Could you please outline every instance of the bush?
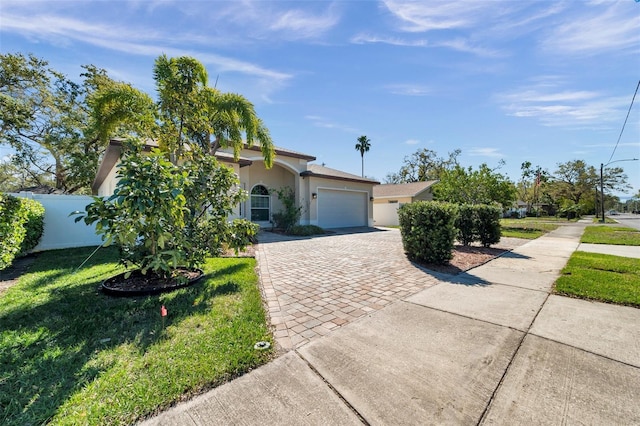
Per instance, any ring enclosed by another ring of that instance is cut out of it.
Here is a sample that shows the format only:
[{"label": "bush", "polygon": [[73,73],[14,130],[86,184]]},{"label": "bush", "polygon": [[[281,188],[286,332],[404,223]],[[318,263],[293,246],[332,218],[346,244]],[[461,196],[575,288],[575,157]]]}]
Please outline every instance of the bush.
[{"label": "bush", "polygon": [[324,230],[320,227],[313,225],[295,225],[290,228],[289,235],[300,236],[304,236],[319,235],[324,234]]},{"label": "bush", "polygon": [[107,245],[113,242],[121,249],[121,263],[128,267],[135,266],[145,273],[149,270],[161,277],[170,277],[174,269],[180,267],[194,268],[201,266],[207,256],[220,254],[224,248],[240,250],[246,246],[257,232],[257,225],[240,219],[229,222],[228,217],[234,206],[246,197],[246,193],[234,189],[238,182],[233,170],[218,163],[213,156],[206,154],[178,165],[172,164],[160,150],[154,150],[149,154],[143,154],[139,143],[128,141],[124,146],[127,154],[123,159],[118,171],[119,180],[113,195],[106,200],[95,197],[94,202],[86,207],[86,213],[80,212],[76,221],[83,219],[88,224],[96,223],[96,232],[103,235]]},{"label": "bush", "polygon": [[37,201],[0,194],[0,270],[4,269],[10,265],[16,256],[26,253],[37,245],[42,235],[44,227],[44,207]]},{"label": "bush", "polygon": [[501,211],[499,207],[487,205],[477,205],[473,206],[476,219],[475,222],[475,234],[483,247],[487,247],[500,241],[501,231],[500,219]]},{"label": "bush", "polygon": [[458,231],[457,238],[462,244],[466,246],[473,242],[478,240],[477,228],[478,216],[474,205],[464,204],[459,206],[456,221],[456,227]]},{"label": "bush", "polygon": [[398,210],[401,234],[404,248],[410,260],[425,263],[445,264],[452,258],[454,243],[457,232],[455,225],[457,214],[457,207],[449,203],[424,201],[402,205]]},{"label": "bush", "polygon": [[295,205],[295,194],[293,189],[289,187],[284,187],[273,191],[271,191],[277,194],[279,200],[282,202],[284,209],[279,212],[273,214],[272,218],[276,228],[281,229],[286,233],[290,235],[292,227],[297,225],[301,217],[302,207]]}]

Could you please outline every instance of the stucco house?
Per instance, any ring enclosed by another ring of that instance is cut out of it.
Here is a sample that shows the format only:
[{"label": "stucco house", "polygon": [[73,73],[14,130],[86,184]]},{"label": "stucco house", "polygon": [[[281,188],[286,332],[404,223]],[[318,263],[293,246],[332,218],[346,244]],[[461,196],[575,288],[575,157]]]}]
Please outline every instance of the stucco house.
[{"label": "stucco house", "polygon": [[397,226],[399,223],[397,211],[401,205],[418,201],[428,201],[433,200],[432,186],[439,181],[434,180],[400,184],[387,184],[375,185],[373,188],[373,208],[374,224],[378,226]]},{"label": "stucco house", "polygon": [[[300,223],[316,225],[325,228],[335,228],[365,226],[373,226],[373,187],[380,182],[319,165],[310,163],[317,159],[313,156],[277,147],[272,169],[266,169],[260,149],[256,147],[246,147],[241,151],[239,160],[234,162],[232,150],[220,150],[215,154],[218,160],[233,168],[240,180],[240,184],[250,195],[249,199],[239,205],[234,212],[234,217],[245,218],[264,227],[270,227],[273,214],[281,210],[282,206],[276,195],[271,190],[287,187],[293,188],[295,194],[296,204],[303,207]],[[112,194],[117,182],[116,172],[122,151],[122,140],[114,139],[109,143],[92,186],[93,192],[99,196],[108,196]]]}]

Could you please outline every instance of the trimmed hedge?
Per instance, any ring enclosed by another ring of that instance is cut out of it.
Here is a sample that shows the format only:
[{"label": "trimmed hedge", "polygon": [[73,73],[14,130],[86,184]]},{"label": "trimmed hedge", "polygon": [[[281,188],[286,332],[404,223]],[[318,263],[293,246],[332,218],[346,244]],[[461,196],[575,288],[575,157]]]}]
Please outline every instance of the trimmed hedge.
[{"label": "trimmed hedge", "polygon": [[474,205],[467,204],[459,205],[458,211],[458,215],[456,219],[456,226],[458,230],[457,238],[459,242],[466,246],[471,244],[473,242],[478,240],[478,215]]},{"label": "trimmed hedge", "polygon": [[10,265],[16,256],[25,254],[37,245],[43,233],[44,227],[44,208],[39,202],[32,200],[23,198],[19,198],[4,194],[0,194],[0,270],[4,269]]},{"label": "trimmed hedge", "polygon": [[477,227],[476,229],[478,240],[484,247],[488,247],[492,244],[498,243],[500,241],[501,233],[501,227],[500,223],[501,213],[501,209],[495,206],[487,205],[476,205],[475,208],[477,216]]},{"label": "trimmed hedge", "polygon": [[500,225],[501,209],[497,207],[488,205],[456,205],[448,203],[429,201],[423,201],[403,205],[398,210],[400,228],[404,249],[409,259],[421,263],[446,264],[453,256],[454,243],[456,238],[465,246],[478,240],[485,248],[500,241],[501,230]]},{"label": "trimmed hedge", "polygon": [[457,229],[455,225],[458,208],[455,204],[429,201],[418,202],[405,204],[398,209],[400,227],[404,249],[410,260],[425,263],[446,264],[453,256],[453,250]]},{"label": "trimmed hedge", "polygon": [[468,245],[474,242],[479,241],[485,248],[500,241],[501,229],[500,225],[501,209],[497,207],[489,205],[472,205],[464,204],[459,207],[459,213],[455,223],[458,230],[458,240],[464,245]]}]

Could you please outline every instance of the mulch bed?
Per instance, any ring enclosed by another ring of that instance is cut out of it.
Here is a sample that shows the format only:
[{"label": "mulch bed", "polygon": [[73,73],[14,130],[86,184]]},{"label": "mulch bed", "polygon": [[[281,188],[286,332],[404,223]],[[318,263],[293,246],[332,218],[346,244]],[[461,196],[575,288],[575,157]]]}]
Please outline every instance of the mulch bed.
[{"label": "mulch bed", "polygon": [[169,278],[165,278],[151,272],[144,274],[139,270],[132,271],[130,276],[126,277],[126,273],[119,274],[104,281],[102,285],[102,290],[107,294],[119,296],[132,296],[156,294],[188,286],[194,283],[204,275],[203,270],[191,270],[183,268],[179,268],[174,271],[174,276]]},{"label": "mulch bed", "polygon": [[420,265],[430,270],[447,274],[455,275],[481,265],[499,256],[508,250],[499,248],[456,245],[453,251],[453,257],[447,265],[431,264],[422,264]]}]

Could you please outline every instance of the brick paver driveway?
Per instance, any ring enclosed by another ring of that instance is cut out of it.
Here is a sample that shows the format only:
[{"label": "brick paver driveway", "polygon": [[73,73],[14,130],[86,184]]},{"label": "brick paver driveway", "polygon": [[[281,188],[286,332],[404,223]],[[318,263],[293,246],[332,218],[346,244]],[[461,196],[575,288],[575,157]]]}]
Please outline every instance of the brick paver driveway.
[{"label": "brick paver driveway", "polygon": [[261,280],[277,342],[285,350],[301,346],[311,339],[327,334],[332,330],[382,307],[437,283],[436,278],[409,262],[404,254],[399,229],[381,230],[373,228],[344,230],[334,234],[303,239],[286,237],[267,232],[261,232],[256,252]]}]

